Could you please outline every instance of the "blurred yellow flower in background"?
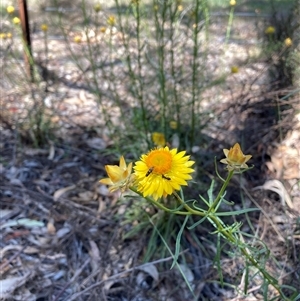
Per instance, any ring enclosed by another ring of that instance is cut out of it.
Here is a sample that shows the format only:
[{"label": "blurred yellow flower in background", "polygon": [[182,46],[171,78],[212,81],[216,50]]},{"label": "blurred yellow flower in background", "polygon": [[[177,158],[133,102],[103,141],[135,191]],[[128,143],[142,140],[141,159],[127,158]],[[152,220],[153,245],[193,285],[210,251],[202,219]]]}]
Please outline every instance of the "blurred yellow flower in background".
[{"label": "blurred yellow flower in background", "polygon": [[15,9],[14,6],[10,6],[12,5],[8,6],[7,7],[6,9],[9,14],[10,14],[14,13]]},{"label": "blurred yellow flower in background", "polygon": [[41,30],[45,32],[48,31],[48,25],[46,24],[42,24],[40,28],[41,28]]},{"label": "blurred yellow flower in background", "polygon": [[168,150],[170,149],[167,147],[152,150],[147,154],[143,154],[140,160],[135,163],[134,171],[135,177],[135,182],[137,185],[137,190],[142,193],[144,197],[152,196],[155,201],[164,196],[171,195],[176,190],[180,190],[181,186],[188,185],[186,181],[192,179],[190,174],[195,170],[190,167],[196,162],[189,160],[191,156],[185,156],[186,152],[184,151],[177,153],[177,149]]},{"label": "blurred yellow flower in background", "polygon": [[5,33],[0,33],[0,38],[2,39],[6,39],[7,38],[7,34]]},{"label": "blurred yellow flower in background", "polygon": [[177,8],[179,12],[183,11],[183,6],[182,5],[178,5],[178,7]]},{"label": "blurred yellow flower in background", "polygon": [[111,26],[114,26],[116,24],[116,20],[114,16],[112,15],[110,15],[107,20],[107,24]]},{"label": "blurred yellow flower in background", "polygon": [[265,34],[270,35],[275,33],[275,28],[272,26],[268,26],[265,31]]},{"label": "blurred yellow flower in background", "polygon": [[285,46],[288,47],[292,46],[293,43],[291,37],[290,39],[289,37],[285,39],[284,42]]},{"label": "blurred yellow flower in background", "polygon": [[163,133],[155,132],[153,132],[152,135],[152,139],[155,145],[158,146],[164,147],[166,144],[166,142],[165,137]]},{"label": "blurred yellow flower in background", "polygon": [[227,164],[227,169],[230,171],[234,170],[239,171],[240,171],[241,167],[243,169],[248,168],[248,166],[246,163],[253,156],[251,155],[244,155],[240,147],[239,143],[236,143],[232,148],[231,146],[230,150],[226,149],[222,149],[226,157],[225,159],[220,160],[221,163],[226,164]]},{"label": "blurred yellow flower in background", "polygon": [[236,66],[232,66],[231,69],[231,73],[234,73],[232,74],[237,73],[239,72],[239,68]]},{"label": "blurred yellow flower in background", "polygon": [[169,124],[170,128],[175,130],[176,128],[177,130],[178,125],[176,121],[170,121]]},{"label": "blurred yellow flower in background", "polygon": [[101,28],[99,29],[101,33],[105,33],[107,29],[105,28],[107,27],[101,26],[103,27],[99,27]]},{"label": "blurred yellow flower in background", "polygon": [[131,0],[131,4],[135,5],[139,5],[140,4],[140,0]]},{"label": "blurred yellow flower in background", "polygon": [[12,22],[16,25],[20,24],[20,19],[18,17],[14,17],[12,20]]},{"label": "blurred yellow flower in background", "polygon": [[77,35],[74,37],[74,42],[77,43],[81,43],[82,40],[81,36]]},{"label": "blurred yellow flower in background", "polygon": [[234,0],[230,0],[230,3],[229,1],[230,6],[235,6],[236,5],[236,1]]},{"label": "blurred yellow flower in background", "polygon": [[119,189],[124,192],[129,186],[132,182],[133,178],[131,173],[132,171],[132,163],[129,163],[128,167],[125,160],[123,156],[122,155],[119,162],[119,166],[115,165],[106,165],[105,167],[106,173],[107,171],[108,178],[101,179],[99,182],[110,186],[109,191],[111,192],[115,191]]},{"label": "blurred yellow flower in background", "polygon": [[101,11],[102,8],[100,3],[98,3],[93,6],[95,7],[93,7],[95,12],[98,13],[100,11]]},{"label": "blurred yellow flower in background", "polygon": [[11,39],[12,37],[12,33],[8,32],[6,35],[6,38]]}]

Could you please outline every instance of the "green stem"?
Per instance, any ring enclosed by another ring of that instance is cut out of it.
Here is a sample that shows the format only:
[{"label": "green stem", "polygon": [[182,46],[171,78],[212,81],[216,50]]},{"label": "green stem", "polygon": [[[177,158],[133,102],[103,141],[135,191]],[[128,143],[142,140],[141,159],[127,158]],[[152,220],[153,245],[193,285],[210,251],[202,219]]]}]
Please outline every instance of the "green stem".
[{"label": "green stem", "polygon": [[201,216],[205,216],[205,213],[198,211],[193,209],[184,202],[178,194],[174,191],[173,194],[180,203],[181,204],[182,204],[187,211],[191,214]]},{"label": "green stem", "polygon": [[199,27],[198,29],[200,19],[199,14],[199,12],[200,0],[196,0],[195,15],[195,20],[193,38],[193,46],[192,67],[192,91],[191,112],[191,130],[190,145],[194,145],[195,128],[196,124],[196,113],[195,106],[198,99],[198,52],[199,48],[198,39]]},{"label": "green stem", "polygon": [[234,170],[233,170],[229,172],[227,177],[220,190],[216,198],[210,207],[207,213],[214,212],[214,210],[217,206],[221,198],[224,194],[225,190],[227,187],[231,179],[234,174]]},{"label": "green stem", "polygon": [[229,17],[228,24],[226,32],[225,46],[227,44],[229,39],[232,25],[233,21],[234,11],[234,7],[231,7],[230,13]]},{"label": "green stem", "polygon": [[239,246],[239,242],[230,231],[231,230],[224,230],[224,228],[217,217],[213,215],[210,215],[209,218],[215,223],[216,227],[222,235],[226,237],[226,239],[234,245],[238,245],[240,250],[245,257],[246,257],[248,261],[250,261],[253,266],[259,270],[259,271],[278,292],[283,299],[283,300],[287,300],[285,296],[281,291],[276,279],[273,277],[265,270],[261,267],[259,262],[250,254],[249,253],[246,247]]},{"label": "green stem", "polygon": [[148,201],[153,205],[169,213],[173,213],[180,215],[190,215],[193,213],[190,211],[186,212],[182,211],[175,211],[168,208],[163,205],[159,202],[154,200],[153,199],[148,197],[144,197],[143,194],[136,190],[137,189],[133,187],[129,187],[130,190],[136,193],[147,200]]}]

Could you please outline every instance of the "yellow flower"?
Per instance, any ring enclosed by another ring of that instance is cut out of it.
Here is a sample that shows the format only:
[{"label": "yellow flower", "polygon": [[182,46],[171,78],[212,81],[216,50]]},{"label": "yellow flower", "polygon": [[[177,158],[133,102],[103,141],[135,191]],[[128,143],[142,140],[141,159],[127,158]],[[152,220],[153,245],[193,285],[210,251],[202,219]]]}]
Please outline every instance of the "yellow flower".
[{"label": "yellow flower", "polygon": [[20,19],[18,17],[14,17],[12,21],[15,25],[21,24],[20,23]]},{"label": "yellow flower", "polygon": [[168,150],[170,149],[166,147],[152,150],[147,154],[142,155],[140,161],[136,161],[134,169],[135,179],[137,186],[137,190],[141,192],[144,197],[152,196],[155,201],[163,196],[171,195],[176,190],[180,190],[181,185],[187,185],[186,181],[192,179],[190,174],[195,170],[190,167],[196,162],[189,160],[190,156],[185,156],[186,152],[184,151],[177,153],[177,149]]},{"label": "yellow flower", "polygon": [[178,5],[178,7],[177,8],[179,12],[183,11],[183,6],[182,5]]},{"label": "yellow flower", "polygon": [[152,139],[155,145],[160,146],[162,147],[166,145],[166,142],[164,134],[157,132],[153,132],[152,135]]},{"label": "yellow flower", "polygon": [[41,30],[45,32],[48,31],[48,25],[46,24],[42,24],[41,26]]},{"label": "yellow flower", "polygon": [[275,28],[272,26],[268,26],[265,31],[265,34],[270,35],[274,34],[275,32]]},{"label": "yellow flower", "polygon": [[5,33],[0,33],[0,38],[2,39],[6,39],[7,38],[7,34]]},{"label": "yellow flower", "polygon": [[107,20],[107,24],[111,26],[114,26],[116,22],[116,20],[114,16],[112,15],[110,15]]},{"label": "yellow flower", "polygon": [[105,167],[107,174],[109,178],[105,178],[100,180],[99,182],[103,184],[110,185],[109,191],[112,192],[121,189],[121,191],[125,191],[129,186],[132,182],[133,178],[131,174],[132,168],[132,163],[129,163],[128,167],[123,156],[121,156],[119,164],[119,166],[115,165],[106,165]]},{"label": "yellow flower", "polygon": [[175,129],[173,130],[177,129],[177,125],[178,126],[176,121],[170,121],[169,125],[171,129]]},{"label": "yellow flower", "polygon": [[290,39],[289,37],[285,39],[284,42],[285,46],[288,47],[292,46],[293,43],[291,37]]},{"label": "yellow flower", "polygon": [[236,66],[232,66],[231,69],[231,73],[234,73],[232,74],[237,73],[239,72],[239,68]]},{"label": "yellow flower", "polygon": [[244,155],[240,147],[239,143],[236,143],[232,148],[231,146],[230,150],[226,149],[222,149],[226,157],[225,159],[220,160],[221,163],[226,164],[227,164],[227,168],[229,171],[233,170],[240,171],[241,168],[248,168],[248,165],[245,163],[253,156],[251,155]]},{"label": "yellow flower", "polygon": [[11,39],[12,37],[12,33],[8,32],[6,35],[6,38]]},{"label": "yellow flower", "polygon": [[10,14],[14,13],[15,9],[14,7],[10,5],[9,7],[8,5],[6,9],[9,14]]},{"label": "yellow flower", "polygon": [[102,27],[104,26],[100,27],[100,31],[101,33],[105,33],[106,31],[106,27]]},{"label": "yellow flower", "polygon": [[229,1],[230,6],[235,6],[236,5],[236,1],[234,0],[230,0],[230,3]]},{"label": "yellow flower", "polygon": [[100,3],[98,3],[94,5],[94,9],[97,14],[102,8]]},{"label": "yellow flower", "polygon": [[81,40],[81,36],[77,35],[74,37],[74,42],[77,43],[81,43],[82,39]]}]

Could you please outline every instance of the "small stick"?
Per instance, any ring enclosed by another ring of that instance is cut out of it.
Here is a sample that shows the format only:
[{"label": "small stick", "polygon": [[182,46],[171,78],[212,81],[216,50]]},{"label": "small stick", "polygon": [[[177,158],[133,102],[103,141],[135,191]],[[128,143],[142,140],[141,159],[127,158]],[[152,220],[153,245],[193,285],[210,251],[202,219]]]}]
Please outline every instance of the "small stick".
[{"label": "small stick", "polygon": [[18,0],[19,11],[21,23],[23,39],[24,47],[25,47],[24,52],[25,67],[28,75],[33,83],[34,81],[34,73],[32,61],[32,55],[31,40],[29,24],[29,19],[26,0]]}]

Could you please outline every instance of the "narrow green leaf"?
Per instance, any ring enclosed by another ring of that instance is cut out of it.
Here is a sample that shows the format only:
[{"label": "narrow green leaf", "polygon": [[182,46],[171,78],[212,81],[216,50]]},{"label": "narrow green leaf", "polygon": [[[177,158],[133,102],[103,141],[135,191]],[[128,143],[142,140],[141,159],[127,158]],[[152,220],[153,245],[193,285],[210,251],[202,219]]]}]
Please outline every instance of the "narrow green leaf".
[{"label": "narrow green leaf", "polygon": [[219,276],[220,282],[223,288],[224,285],[224,281],[221,267],[221,251],[220,236],[221,238],[220,233],[218,233],[217,238],[217,252],[215,258],[216,263]]},{"label": "narrow green leaf", "polygon": [[246,274],[245,272],[245,279],[244,292],[245,296],[247,294],[249,282],[249,266],[247,261],[246,260],[246,265],[245,270]]},{"label": "narrow green leaf", "polygon": [[172,264],[171,269],[173,268],[178,259],[178,258],[180,251],[180,243],[182,234],[187,222],[189,218],[189,216],[186,216],[184,221],[179,231],[176,239],[175,252],[174,259]]},{"label": "narrow green leaf", "polygon": [[200,220],[192,225],[192,226],[187,227],[187,229],[191,230],[192,229],[193,229],[199,225],[204,221],[206,220],[208,216],[203,216],[205,217],[201,218],[201,220]]},{"label": "narrow green leaf", "polygon": [[223,212],[216,212],[215,215],[218,216],[227,216],[238,215],[246,213],[255,211],[259,211],[261,209],[257,208],[246,208],[248,209],[237,210],[239,211]]},{"label": "narrow green leaf", "polygon": [[[180,272],[184,280],[190,291],[193,295],[195,298],[195,295],[191,286],[189,282],[181,268],[177,261],[178,260],[174,260],[176,266]],[[153,223],[151,219],[149,217],[149,219],[155,230],[158,234],[163,242],[166,248],[172,257],[175,259],[175,255],[174,255],[166,242],[161,234],[157,228]]]},{"label": "narrow green leaf", "polygon": [[212,180],[209,190],[207,192],[209,200],[209,204],[212,204],[214,200],[213,195],[214,184],[214,180]]}]

